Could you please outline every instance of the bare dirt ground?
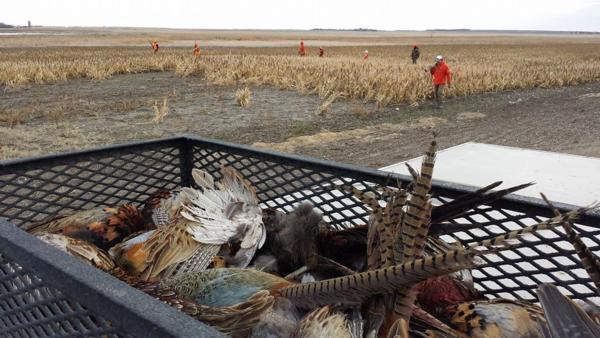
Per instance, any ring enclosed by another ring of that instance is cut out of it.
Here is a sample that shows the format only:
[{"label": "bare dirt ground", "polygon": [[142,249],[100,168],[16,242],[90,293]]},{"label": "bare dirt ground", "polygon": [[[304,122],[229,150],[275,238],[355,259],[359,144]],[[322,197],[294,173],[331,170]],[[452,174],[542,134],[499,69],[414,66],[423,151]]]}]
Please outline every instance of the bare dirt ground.
[{"label": "bare dirt ground", "polygon": [[[580,86],[486,94],[447,100],[442,110],[435,110],[430,103],[413,106],[378,108],[372,103],[340,101],[333,103],[331,112],[319,116],[316,112],[321,101],[320,97],[266,87],[252,87],[252,102],[249,108],[238,107],[234,99],[235,87],[214,86],[198,78],[183,78],[171,73],[147,73],[115,76],[105,81],[76,80],[50,85],[34,85],[18,89],[0,89],[0,160],[77,149],[132,140],[163,137],[181,133],[192,133],[201,136],[371,167],[379,167],[420,155],[434,130],[439,133],[439,143],[444,148],[470,141],[498,144],[600,157],[600,82]],[[154,102],[161,104],[164,98],[168,99],[169,113],[161,124],[152,123]]]}]

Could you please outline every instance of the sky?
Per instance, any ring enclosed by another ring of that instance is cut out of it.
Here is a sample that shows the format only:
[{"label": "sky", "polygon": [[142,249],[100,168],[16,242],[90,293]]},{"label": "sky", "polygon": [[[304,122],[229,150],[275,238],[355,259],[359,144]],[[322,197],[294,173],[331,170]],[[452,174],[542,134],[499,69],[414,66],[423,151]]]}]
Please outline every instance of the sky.
[{"label": "sky", "polygon": [[57,26],[111,26],[212,29],[310,29],[314,28],[343,29],[366,28],[384,30],[414,30],[437,29],[510,29],[600,31],[600,0],[417,0],[253,0],[217,0],[213,1],[189,0],[148,0],[144,1],[122,0],[1,0],[0,22],[16,25],[26,25],[29,19],[34,25]]}]

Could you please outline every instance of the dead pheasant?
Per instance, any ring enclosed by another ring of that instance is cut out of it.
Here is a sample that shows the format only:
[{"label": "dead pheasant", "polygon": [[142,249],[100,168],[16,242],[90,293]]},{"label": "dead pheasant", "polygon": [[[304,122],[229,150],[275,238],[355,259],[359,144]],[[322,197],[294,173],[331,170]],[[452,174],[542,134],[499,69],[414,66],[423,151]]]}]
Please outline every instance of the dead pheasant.
[{"label": "dead pheasant", "polygon": [[542,333],[545,323],[545,319],[542,310],[537,306],[530,303],[500,299],[494,300],[480,301],[463,303],[449,307],[446,311],[451,316],[445,319],[453,328],[474,338],[493,338],[497,337],[510,338],[533,338],[537,337],[542,338]]},{"label": "dead pheasant", "polygon": [[153,210],[152,219],[166,220],[166,225],[160,227],[151,234],[143,234],[141,238],[135,238],[122,244],[115,252],[116,259],[131,273],[145,280],[151,280],[205,269],[225,243],[234,243],[240,248],[229,258],[229,265],[244,267],[248,265],[255,253],[265,242],[266,234],[262,220],[262,214],[254,188],[232,167],[221,167],[222,179],[217,183],[209,173],[194,169],[192,173],[198,189],[182,188],[180,192],[160,201],[160,207]]},{"label": "dead pheasant", "polygon": [[136,288],[197,319],[233,337],[247,337],[259,321],[262,315],[273,306],[274,297],[265,291],[255,293],[244,302],[225,307],[212,307],[201,305],[189,300],[182,299],[172,290],[168,287],[157,283],[146,282],[132,276],[127,275],[124,271],[117,267],[106,252],[87,242],[62,235],[39,232],[36,237],[58,249],[110,274],[131,286]]},{"label": "dead pheasant", "polygon": [[[491,300],[492,301],[483,300],[469,301],[448,306],[441,315],[454,328],[473,337],[508,337],[512,338],[529,337],[542,337],[542,333],[544,318],[540,308],[527,303],[501,299]],[[559,214],[553,218],[540,223],[507,233],[498,237],[507,240],[511,240],[523,234],[551,228],[575,219],[589,208],[582,208],[563,214]],[[473,245],[493,245],[488,239]],[[442,287],[434,282],[428,289]],[[520,244],[512,244],[516,247]]]},{"label": "dead pheasant", "polygon": [[509,241],[529,232],[552,227],[578,215],[581,209],[548,220],[532,226],[477,243],[467,248],[461,248],[441,254],[410,260],[401,264],[336,278],[302,284],[296,284],[274,275],[251,269],[215,269],[188,274],[163,281],[185,299],[195,300],[201,304],[220,307],[242,302],[256,292],[266,290],[277,298],[284,298],[301,308],[307,308],[335,304],[346,306],[354,306],[361,303],[367,298],[376,294],[389,294],[400,288],[411,286],[429,278],[458,271],[477,263],[477,256],[504,250],[511,247]]},{"label": "dead pheasant", "polygon": [[[455,299],[450,295],[445,294],[442,290],[448,290],[450,286],[456,289],[459,285],[455,282],[455,278],[450,278],[441,275],[435,279],[430,279],[424,287],[429,290],[437,290],[434,292],[424,291],[424,288],[419,291],[426,292],[433,307],[441,308],[454,302],[457,302],[443,311],[450,318],[454,318],[454,327],[458,329],[471,330],[470,324],[466,323],[459,324],[465,317],[457,314],[464,314],[464,307],[477,307],[478,312],[473,312],[473,316],[480,316],[478,317],[470,317],[470,319],[484,317],[485,309],[491,309],[501,314],[503,309],[507,312],[505,316],[510,317],[512,311],[521,311],[517,305],[511,304],[507,305],[505,304],[499,305],[494,302],[487,302],[487,301],[458,304],[476,296],[476,293],[469,295],[461,294],[461,290],[456,290],[458,295]],[[472,248],[479,246],[493,247],[497,244],[517,238],[523,234],[553,227],[575,218],[581,213],[586,211],[586,207],[575,211],[559,215],[551,219],[532,226],[527,227],[521,230],[510,232],[491,240],[487,240],[473,244]],[[516,332],[507,329],[511,324],[501,323],[502,317],[489,316],[486,323],[488,323],[490,328],[499,328],[501,334]],[[535,318],[529,318],[524,325],[529,325],[531,330],[537,332],[539,328],[536,322]],[[482,337],[486,337],[487,331],[478,330],[473,330],[469,332]],[[442,284],[450,282],[446,287]],[[464,290],[467,292],[475,292],[470,290]],[[385,219],[385,215],[379,217]],[[404,311],[406,313],[412,313],[412,309],[410,312]],[[398,316],[401,319],[406,317]],[[355,195],[361,195],[355,192]],[[370,329],[376,329],[376,326]],[[407,306],[412,304],[406,303]],[[509,319],[506,323],[510,323]],[[438,295],[437,299],[434,298]]]},{"label": "dead pheasant", "polygon": [[55,217],[31,225],[25,228],[29,233],[36,234],[40,232],[65,235],[70,237],[84,240],[97,246],[102,249],[107,250],[128,236],[137,232],[147,230],[153,227],[151,224],[146,222],[140,212],[132,204],[124,204],[117,208],[101,208],[81,211],[68,215],[63,215]]},{"label": "dead pheasant", "polygon": [[[545,320],[540,307],[527,303],[502,299],[493,300],[477,300],[458,303],[447,306],[439,315],[452,327],[474,338],[501,337],[517,338],[526,337],[542,337]],[[582,208],[563,214],[557,213],[557,216],[543,222],[504,234],[491,241],[495,242],[500,239],[509,240],[517,238],[523,234],[552,228],[575,219],[589,208]],[[438,279],[430,279],[428,289],[442,288],[447,281]],[[461,298],[456,299],[442,298],[436,300],[440,303],[439,307]],[[488,239],[473,245],[494,246]],[[516,247],[520,244],[512,244]],[[431,296],[436,293],[432,292]],[[429,300],[434,303],[434,300]]]},{"label": "dead pheasant", "polygon": [[[164,280],[163,285],[171,289],[184,299],[213,307],[226,307],[245,302],[259,292],[266,292],[275,298],[275,306],[279,306],[279,310],[274,312],[272,308],[266,309],[267,317],[281,318],[285,317],[280,311],[292,311],[295,307],[289,307],[289,303],[300,308],[311,308],[327,305],[354,306],[377,294],[390,294],[399,289],[404,289],[429,278],[450,273],[464,269],[477,263],[477,256],[511,248],[507,241],[534,230],[547,228],[558,225],[565,220],[576,215],[576,211],[546,221],[524,230],[514,232],[481,242],[471,247],[453,250],[449,252],[408,261],[402,264],[341,277],[302,284],[295,284],[285,279],[253,269],[215,269],[192,273]],[[455,311],[455,326],[461,328],[461,320],[472,319],[474,315],[484,317],[477,312],[471,317],[460,317],[460,311]],[[497,318],[489,316],[487,325],[504,329],[503,323],[494,322]]]},{"label": "dead pheasant", "polygon": [[[481,300],[486,299],[483,294],[476,289],[474,284],[473,277],[469,268],[455,273],[432,278],[422,282],[416,286],[418,304],[422,309],[435,316],[441,316],[448,306],[470,301]],[[443,252],[457,248],[463,247],[459,242],[452,245],[434,237],[429,237],[425,250],[426,254],[434,254]]]}]

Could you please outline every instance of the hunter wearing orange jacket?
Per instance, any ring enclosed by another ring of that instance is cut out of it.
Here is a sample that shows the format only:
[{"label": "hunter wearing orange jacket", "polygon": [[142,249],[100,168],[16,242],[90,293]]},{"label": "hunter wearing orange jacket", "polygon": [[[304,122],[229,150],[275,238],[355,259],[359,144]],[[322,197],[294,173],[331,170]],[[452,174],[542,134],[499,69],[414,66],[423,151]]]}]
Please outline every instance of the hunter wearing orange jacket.
[{"label": "hunter wearing orange jacket", "polygon": [[306,51],[305,46],[303,41],[301,41],[300,44],[299,51],[298,49],[298,54],[302,57],[306,55]]},{"label": "hunter wearing orange jacket", "polygon": [[433,80],[433,87],[434,97],[436,101],[436,108],[440,108],[444,89],[447,84],[448,88],[451,84],[452,77],[451,76],[451,72],[448,66],[445,62],[443,56],[439,55],[436,58],[436,64],[430,68],[430,72],[432,76]]},{"label": "hunter wearing orange jacket", "polygon": [[198,41],[195,41],[194,46],[193,53],[196,58],[200,56],[201,55],[201,51],[199,46],[197,42]]}]

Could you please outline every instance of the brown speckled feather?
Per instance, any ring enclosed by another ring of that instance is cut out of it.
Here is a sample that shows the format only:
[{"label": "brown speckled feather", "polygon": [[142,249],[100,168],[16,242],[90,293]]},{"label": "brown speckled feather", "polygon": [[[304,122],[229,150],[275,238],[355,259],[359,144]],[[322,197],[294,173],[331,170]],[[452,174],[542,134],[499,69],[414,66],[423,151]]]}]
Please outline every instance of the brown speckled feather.
[{"label": "brown speckled feather", "polygon": [[99,269],[106,271],[112,270],[115,266],[114,262],[107,253],[94,245],[82,240],[58,234],[53,234],[39,231],[34,235],[41,240],[62,251],[82,260],[91,265]]},{"label": "brown speckled feather", "polygon": [[291,338],[317,338],[324,337],[337,338],[350,337],[350,333],[345,319],[343,315],[334,313],[330,305],[325,307],[319,308],[305,315],[298,324],[296,330],[292,333]]},{"label": "brown speckled feather", "polygon": [[40,232],[60,234],[79,239],[84,240],[95,245],[104,250],[107,250],[114,245],[118,243],[131,234],[142,230],[146,230],[150,229],[140,212],[132,204],[124,204],[117,208],[99,208],[81,211],[68,215],[63,215],[55,217],[27,226],[26,230],[30,233],[34,234]]},{"label": "brown speckled feather", "polygon": [[[430,144],[428,151],[426,152],[421,165],[421,172],[418,176],[414,185],[413,191],[410,197],[407,210],[403,218],[401,229],[402,257],[400,262],[404,262],[422,255],[422,251],[426,243],[429,229],[432,207],[431,202],[428,196],[431,188],[433,171],[435,162],[437,144],[434,138]],[[416,298],[416,292],[412,285],[398,290],[395,294],[394,314],[398,317],[409,321],[412,313],[412,308]]]}]

